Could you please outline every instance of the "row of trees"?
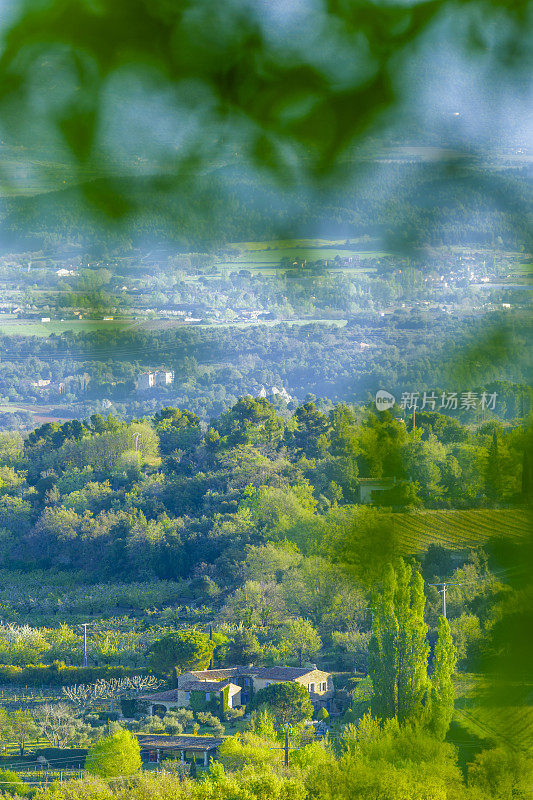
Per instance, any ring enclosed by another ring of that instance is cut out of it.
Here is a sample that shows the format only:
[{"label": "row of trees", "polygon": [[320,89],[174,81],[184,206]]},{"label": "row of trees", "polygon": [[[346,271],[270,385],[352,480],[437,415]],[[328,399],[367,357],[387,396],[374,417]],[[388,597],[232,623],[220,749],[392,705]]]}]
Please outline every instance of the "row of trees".
[{"label": "row of trees", "polygon": [[428,629],[424,616],[425,606],[424,584],[421,574],[408,563],[400,561],[396,567],[388,565],[379,593],[374,596],[372,607],[373,620],[369,651],[369,674],[372,680],[372,714],[379,719],[397,719],[400,724],[424,720],[431,731],[440,739],[444,739],[453,715],[454,705],[454,690],[452,679],[456,664],[456,653],[447,619],[441,615],[438,624],[438,635],[434,650],[432,676],[428,677],[428,661],[430,648],[427,637]]}]

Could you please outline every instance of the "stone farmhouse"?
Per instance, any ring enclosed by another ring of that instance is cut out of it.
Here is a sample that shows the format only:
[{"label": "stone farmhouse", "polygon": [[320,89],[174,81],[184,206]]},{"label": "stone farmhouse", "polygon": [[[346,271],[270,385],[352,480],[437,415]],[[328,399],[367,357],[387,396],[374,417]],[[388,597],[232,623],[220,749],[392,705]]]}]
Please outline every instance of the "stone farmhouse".
[{"label": "stone farmhouse", "polygon": [[178,677],[175,689],[142,696],[138,699],[148,702],[150,714],[164,716],[166,712],[175,708],[191,707],[197,710],[203,710],[211,700],[230,708],[245,705],[250,701],[254,693],[272,684],[290,681],[299,683],[307,688],[311,702],[316,707],[323,706],[330,711],[333,694],[333,683],[330,673],[319,670],[313,665],[309,667],[291,667],[279,666],[269,667],[237,666],[224,669],[209,669],[184,673]]}]

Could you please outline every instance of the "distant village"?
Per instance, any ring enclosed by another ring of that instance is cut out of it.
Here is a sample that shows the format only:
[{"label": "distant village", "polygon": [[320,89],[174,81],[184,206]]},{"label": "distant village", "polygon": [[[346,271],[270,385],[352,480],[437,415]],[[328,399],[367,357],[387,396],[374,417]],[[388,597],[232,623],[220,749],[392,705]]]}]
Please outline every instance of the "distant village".
[{"label": "distant village", "polygon": [[[12,254],[0,258],[0,324],[27,320],[41,325],[91,320],[110,323],[125,319],[167,324],[250,324],[317,315],[337,317],[351,313],[351,306],[368,295],[367,281],[389,281],[402,288],[400,294],[385,292],[380,302],[379,293],[373,293],[373,305],[384,313],[393,313],[395,309],[415,305],[422,299],[434,306],[452,309],[458,300],[465,302],[464,289],[473,308],[511,307],[505,296],[499,303],[491,289],[499,290],[519,288],[520,258],[514,263],[510,255],[440,248],[420,255],[417,263],[407,264],[392,256],[359,253],[311,262],[296,258],[283,260],[268,273],[242,268],[235,261],[235,271],[229,273],[221,267],[222,255],[197,254],[194,268],[186,256],[152,253],[149,258],[140,252],[111,261],[90,263],[73,254],[62,260],[35,253],[29,260]],[[334,280],[343,278],[353,283],[354,290],[347,293],[339,289],[339,297],[318,283],[311,296],[307,293],[305,310],[299,307],[298,293],[290,289],[294,279],[312,280],[327,273]],[[101,307],[76,303],[92,281],[96,281],[96,290],[103,290],[110,302]],[[33,292],[36,281],[48,291]],[[238,259],[243,254],[238,250],[233,256]],[[460,298],[449,291],[460,290]],[[292,280],[282,282],[287,273]]]}]

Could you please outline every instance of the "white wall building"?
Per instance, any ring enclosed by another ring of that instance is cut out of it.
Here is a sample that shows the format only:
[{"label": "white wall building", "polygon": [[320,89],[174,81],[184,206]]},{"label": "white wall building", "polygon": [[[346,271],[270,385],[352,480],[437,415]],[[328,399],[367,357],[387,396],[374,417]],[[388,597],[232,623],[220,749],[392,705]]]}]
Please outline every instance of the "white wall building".
[{"label": "white wall building", "polygon": [[158,370],[141,373],[137,376],[136,384],[139,391],[146,391],[157,386],[166,386],[171,385],[174,381],[174,372],[166,370]]},{"label": "white wall building", "polygon": [[144,373],[140,373],[137,377],[137,389],[140,391],[145,391],[154,387],[154,373],[150,372],[146,372]]},{"label": "white wall building", "polygon": [[155,374],[155,384],[159,386],[160,385],[171,385],[174,381],[174,371],[158,370]]}]

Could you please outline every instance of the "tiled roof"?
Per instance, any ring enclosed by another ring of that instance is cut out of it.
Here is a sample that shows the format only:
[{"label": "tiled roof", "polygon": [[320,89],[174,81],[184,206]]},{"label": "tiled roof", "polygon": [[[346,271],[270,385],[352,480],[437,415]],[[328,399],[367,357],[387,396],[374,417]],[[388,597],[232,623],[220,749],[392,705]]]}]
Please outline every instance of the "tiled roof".
[{"label": "tiled roof", "polygon": [[226,686],[233,685],[231,679],[220,681],[190,681],[186,683],[180,688],[184,691],[192,691],[219,692]]},{"label": "tiled roof", "polygon": [[218,737],[200,736],[185,736],[147,735],[138,734],[137,736],[141,749],[149,749],[154,750],[158,749],[165,750],[188,750],[207,751],[218,748],[222,744],[223,739]]},{"label": "tiled roof", "polygon": [[314,668],[279,667],[274,666],[260,669],[255,673],[255,677],[266,680],[284,681],[288,681],[300,678],[314,671]]},{"label": "tiled roof", "polygon": [[395,478],[358,478],[359,483],[365,483],[379,485],[392,485],[396,483]]},{"label": "tiled roof", "polygon": [[200,680],[207,680],[218,681],[241,674],[240,670],[246,668],[238,666],[222,669],[210,669],[195,671],[191,671],[190,673]]}]

